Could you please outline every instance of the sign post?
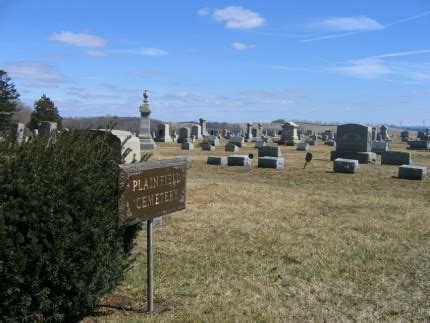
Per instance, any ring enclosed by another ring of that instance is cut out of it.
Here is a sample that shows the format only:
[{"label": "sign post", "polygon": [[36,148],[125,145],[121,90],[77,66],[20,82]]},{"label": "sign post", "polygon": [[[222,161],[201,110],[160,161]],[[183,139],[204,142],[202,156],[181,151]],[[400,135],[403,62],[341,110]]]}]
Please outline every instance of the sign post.
[{"label": "sign post", "polygon": [[151,218],[151,220],[147,220],[147,311],[150,313],[154,312],[153,311],[153,256],[153,221]]},{"label": "sign post", "polygon": [[150,314],[154,311],[153,296],[153,219],[170,213],[185,209],[186,201],[186,181],[187,159],[185,156],[180,158],[150,161],[125,165],[121,165],[119,180],[120,187],[123,191],[119,203],[119,224],[127,226],[134,225],[146,221],[147,226],[147,310]]}]

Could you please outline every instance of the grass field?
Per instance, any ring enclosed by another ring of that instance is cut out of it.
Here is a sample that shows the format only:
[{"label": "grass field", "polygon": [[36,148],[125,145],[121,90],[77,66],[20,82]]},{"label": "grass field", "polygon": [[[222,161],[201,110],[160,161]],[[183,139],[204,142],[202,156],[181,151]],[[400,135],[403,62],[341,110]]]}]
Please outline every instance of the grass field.
[{"label": "grass field", "polygon": [[[154,231],[155,255],[155,315],[113,308],[114,307],[145,308],[146,270],[146,231],[141,231],[135,251],[137,256],[134,266],[116,292],[106,296],[102,303],[111,307],[101,307],[84,320],[123,321],[248,321],[323,320],[430,320],[430,180],[412,181],[396,179],[398,166],[367,165],[361,165],[358,173],[353,175],[333,173],[329,155],[330,148],[320,143],[310,148],[315,160],[303,171],[304,152],[295,151],[293,147],[281,147],[286,160],[285,170],[258,169],[254,160],[251,168],[206,166],[207,155],[226,155],[223,142],[214,152],[201,151],[198,147],[195,151],[181,151],[178,144],[159,144],[153,158],[158,159],[185,155],[192,158],[188,172],[187,209],[164,217],[162,226]],[[430,151],[412,151],[414,164],[430,167]],[[251,143],[239,153],[258,153]],[[402,143],[395,143],[390,150],[404,150],[406,145]]]}]

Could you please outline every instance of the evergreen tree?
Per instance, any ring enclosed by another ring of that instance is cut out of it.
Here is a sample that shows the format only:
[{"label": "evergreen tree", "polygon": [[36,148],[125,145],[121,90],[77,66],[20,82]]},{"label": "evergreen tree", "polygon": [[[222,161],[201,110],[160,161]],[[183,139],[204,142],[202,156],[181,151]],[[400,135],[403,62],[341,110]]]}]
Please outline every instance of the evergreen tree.
[{"label": "evergreen tree", "polygon": [[34,110],[31,115],[31,119],[27,126],[31,130],[35,129],[41,121],[45,121],[56,122],[59,128],[61,128],[62,119],[59,114],[58,108],[57,108],[52,100],[44,94],[43,94],[41,98],[34,103]]},{"label": "evergreen tree", "polygon": [[12,83],[11,79],[8,75],[4,70],[0,70],[0,130],[6,129],[10,123],[13,113],[17,111],[17,100],[20,95],[15,88],[14,82]]}]

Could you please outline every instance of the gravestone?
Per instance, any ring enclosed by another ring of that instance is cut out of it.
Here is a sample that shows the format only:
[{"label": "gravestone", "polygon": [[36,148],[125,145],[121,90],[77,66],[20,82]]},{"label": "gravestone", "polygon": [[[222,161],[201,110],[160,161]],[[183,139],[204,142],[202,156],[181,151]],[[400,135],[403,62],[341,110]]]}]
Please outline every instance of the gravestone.
[{"label": "gravestone", "polygon": [[384,152],[388,150],[388,142],[381,142],[375,141],[371,144],[372,146],[371,151],[377,154],[382,154],[380,153]]},{"label": "gravestone", "polygon": [[279,147],[267,146],[262,147],[258,148],[258,167],[261,168],[266,168],[283,169],[285,164],[285,160]]},{"label": "gravestone", "polygon": [[336,141],[335,141],[331,139],[329,140],[327,140],[323,143],[326,145],[332,147],[336,146]]},{"label": "gravestone", "polygon": [[258,131],[258,135],[261,136],[263,133],[263,125],[260,123],[258,123],[257,125],[258,129],[257,127]]},{"label": "gravestone", "polygon": [[201,133],[202,137],[205,136],[209,135],[208,131],[207,130],[207,120],[202,118],[199,119],[201,129]]},{"label": "gravestone", "polygon": [[282,157],[282,153],[280,148],[279,147],[271,146],[263,146],[265,147],[260,147],[258,150],[258,156],[261,157],[269,156],[270,157]]},{"label": "gravestone", "polygon": [[311,146],[315,146],[315,140],[313,140],[309,138],[309,139],[306,140],[306,144],[307,143]]},{"label": "gravestone", "polygon": [[414,141],[408,141],[408,145],[407,149],[414,150],[430,150],[430,141],[421,140],[418,140]]},{"label": "gravestone", "polygon": [[229,139],[229,143],[232,144],[233,144],[239,147],[243,147],[246,146],[244,137],[240,136],[233,136]]},{"label": "gravestone", "polygon": [[374,163],[376,160],[376,154],[371,152],[371,142],[372,136],[371,131],[371,127],[359,124],[345,124],[337,127],[337,133],[336,150],[331,152],[331,160],[333,161],[338,158],[357,160],[362,164],[367,163]]},{"label": "gravestone", "polygon": [[176,132],[177,131],[172,131],[171,133],[171,137],[173,141],[173,142],[177,142],[178,136]]},{"label": "gravestone", "polygon": [[277,135],[276,130],[272,129],[270,129],[267,131],[267,135],[271,137],[273,137]]},{"label": "gravestone", "polygon": [[423,166],[422,166],[403,165],[399,167],[398,176],[398,178],[402,179],[419,180],[424,180],[427,174],[427,167]]},{"label": "gravestone", "polygon": [[283,169],[285,165],[283,157],[271,157],[267,156],[265,157],[259,157],[258,160],[258,167],[261,168],[268,168],[279,169]]},{"label": "gravestone", "polygon": [[272,138],[273,143],[280,143],[281,139],[281,137],[277,136],[276,136]]},{"label": "gravestone", "polygon": [[259,148],[264,146],[267,144],[263,141],[257,141],[255,145],[255,148]]},{"label": "gravestone", "polygon": [[156,142],[171,142],[173,141],[170,135],[170,128],[169,124],[158,124],[157,129],[157,131],[155,139]]},{"label": "gravestone", "polygon": [[301,151],[307,151],[309,148],[309,144],[307,143],[298,143],[296,147],[296,150]]},{"label": "gravestone", "polygon": [[115,136],[120,140],[121,144],[122,154],[127,150],[130,152],[126,156],[123,161],[124,164],[128,164],[136,161],[139,162],[141,158],[141,154],[140,139],[134,134],[128,131],[116,130],[110,130],[111,134]]},{"label": "gravestone", "polygon": [[11,139],[17,143],[20,144],[24,142],[24,137],[25,125],[22,123],[13,122],[12,124],[11,122],[11,130],[10,128],[11,134]]},{"label": "gravestone", "polygon": [[381,155],[381,165],[409,165],[412,163],[411,158],[411,153],[407,152],[393,151],[383,151]]},{"label": "gravestone", "polygon": [[227,165],[227,157],[225,156],[209,156],[207,162],[207,164],[214,165],[218,165],[223,166]]},{"label": "gravestone", "polygon": [[247,123],[247,128],[245,137],[247,140],[251,140],[253,137],[252,132],[252,128],[253,124],[251,123]]},{"label": "gravestone", "polygon": [[390,139],[389,137],[388,126],[386,125],[382,125],[380,128],[381,140],[386,141],[384,140],[388,140]]},{"label": "gravestone", "polygon": [[45,121],[41,121],[38,125],[38,131],[40,135],[49,136],[51,136],[57,129],[57,123],[53,122]]},{"label": "gravestone", "polygon": [[401,141],[403,142],[407,142],[409,139],[410,134],[409,131],[405,130],[406,131],[402,131],[401,134]]},{"label": "gravestone", "polygon": [[203,138],[201,132],[201,126],[199,125],[193,125],[191,128],[191,135],[196,137],[195,138],[195,139],[199,140]]},{"label": "gravestone", "polygon": [[287,145],[289,145],[293,146],[300,142],[300,141],[297,134],[297,130],[299,126],[293,122],[287,122],[282,126],[283,130],[281,135],[281,139],[285,141]]},{"label": "gravestone", "polygon": [[228,156],[227,160],[228,162],[228,166],[251,166],[251,160],[249,156],[247,155],[231,155],[233,156]]},{"label": "gravestone", "polygon": [[150,132],[150,117],[151,110],[149,104],[148,97],[148,93],[145,89],[143,94],[144,98],[143,104],[139,107],[140,115],[140,129],[139,133],[140,145],[140,150],[154,150],[156,146]]},{"label": "gravestone", "polygon": [[374,127],[372,129],[372,141],[376,141],[377,139],[377,129],[378,128]]},{"label": "gravestone", "polygon": [[186,127],[183,127],[179,129],[179,136],[177,140],[178,143],[183,143],[188,141],[186,140],[191,140],[191,132],[190,128]]},{"label": "gravestone", "polygon": [[118,152],[121,156],[122,164],[130,164],[136,162],[140,162],[141,158],[140,140],[135,134],[128,131],[119,130],[101,129],[91,129],[92,134],[96,135],[106,134],[107,132],[108,136],[109,142],[113,143],[117,143],[120,148]]},{"label": "gravestone", "polygon": [[181,149],[184,150],[193,150],[194,148],[194,144],[192,143],[186,142],[182,142],[181,145]]},{"label": "gravestone", "polygon": [[359,164],[358,160],[355,160],[338,158],[334,160],[334,162],[333,171],[337,173],[353,173],[357,172],[359,165]]},{"label": "gravestone", "polygon": [[206,135],[208,136],[203,136],[203,143],[205,143],[209,144],[213,146],[219,145],[220,141],[218,136],[212,135]]},{"label": "gravestone", "polygon": [[203,145],[202,143],[202,150],[205,151],[211,151],[215,150],[215,146],[212,145],[208,143],[204,143]]},{"label": "gravestone", "polygon": [[325,134],[326,138],[326,140],[334,140],[334,133],[330,130],[326,130],[324,134]]},{"label": "gravestone", "polygon": [[251,129],[252,137],[255,138],[259,137],[258,130],[257,128],[253,128]]},{"label": "gravestone", "polygon": [[225,151],[228,152],[238,152],[239,150],[239,146],[236,145],[232,143],[228,143],[225,147]]}]

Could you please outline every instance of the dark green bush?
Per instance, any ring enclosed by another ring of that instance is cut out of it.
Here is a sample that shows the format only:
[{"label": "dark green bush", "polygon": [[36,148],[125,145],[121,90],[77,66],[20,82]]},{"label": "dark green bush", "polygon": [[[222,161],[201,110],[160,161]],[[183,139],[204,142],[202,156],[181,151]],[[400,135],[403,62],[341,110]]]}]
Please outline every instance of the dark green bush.
[{"label": "dark green bush", "polygon": [[102,295],[114,288],[120,281],[127,264],[127,255],[123,229],[117,223],[118,198],[119,194],[118,181],[119,145],[109,141],[108,134],[95,136],[88,131],[80,132],[69,131],[58,135],[52,141],[42,136],[20,146],[6,141],[0,142],[0,319],[7,321],[44,319],[49,320],[75,320],[92,309]]}]

